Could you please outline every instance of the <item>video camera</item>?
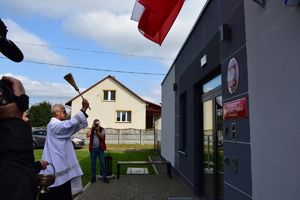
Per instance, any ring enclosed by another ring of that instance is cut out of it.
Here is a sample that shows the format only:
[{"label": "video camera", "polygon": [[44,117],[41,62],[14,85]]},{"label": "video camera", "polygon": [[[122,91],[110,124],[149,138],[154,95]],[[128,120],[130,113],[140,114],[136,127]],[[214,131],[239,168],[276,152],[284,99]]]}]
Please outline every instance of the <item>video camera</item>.
[{"label": "video camera", "polygon": [[5,84],[1,79],[0,81],[0,106],[4,106],[10,103],[15,102],[20,110],[24,112],[29,109],[29,97],[25,94],[23,94],[20,96],[19,97],[13,94],[13,92],[10,87]]}]

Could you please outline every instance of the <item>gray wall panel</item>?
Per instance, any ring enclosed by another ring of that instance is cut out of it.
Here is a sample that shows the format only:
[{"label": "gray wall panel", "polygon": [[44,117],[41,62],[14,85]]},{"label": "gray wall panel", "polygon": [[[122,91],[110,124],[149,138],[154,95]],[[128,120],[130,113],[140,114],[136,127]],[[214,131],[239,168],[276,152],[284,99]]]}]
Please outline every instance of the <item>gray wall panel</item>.
[{"label": "gray wall panel", "polygon": [[232,187],[232,186],[225,184],[224,183],[225,195],[224,193],[225,199],[232,200],[252,200],[251,196],[249,196],[241,191],[237,190],[237,189]]},{"label": "gray wall panel", "polygon": [[161,149],[161,153],[164,158],[172,163],[173,167],[175,163],[174,151],[175,145],[175,91],[173,91],[173,85],[175,82],[175,68],[172,68],[164,82],[162,86],[162,100],[163,104],[162,107],[162,119],[161,138],[161,142],[165,145],[162,145]]},{"label": "gray wall panel", "polygon": [[[251,168],[251,161],[249,158],[251,157],[250,153],[250,144],[248,143],[243,143],[228,141],[224,141],[224,149],[227,151],[224,151],[224,156],[228,158],[229,159],[229,163],[224,163],[224,179],[226,183],[231,185],[233,189],[236,189],[250,196],[252,195]],[[233,158],[237,159],[237,173],[233,172],[232,167],[232,160]],[[226,195],[226,199],[231,199],[227,197]],[[227,194],[229,192],[225,190]]]},{"label": "gray wall panel", "polygon": [[203,35],[204,44],[208,43],[214,35],[218,32],[219,26],[219,17],[218,12],[219,8],[218,1],[210,1],[210,2],[206,8],[201,19],[202,22],[204,27],[204,37]]},{"label": "gray wall panel", "polygon": [[[231,39],[227,42],[220,42],[221,48],[221,52],[220,57],[221,61],[224,61],[230,58],[245,45],[246,42],[245,29],[244,12],[243,3],[239,3],[232,12],[230,16],[224,21],[224,24],[228,24],[230,28],[231,35]],[[223,10],[222,8],[221,11]]]},{"label": "gray wall panel", "polygon": [[300,139],[299,131],[300,129],[299,117],[300,109],[299,104],[300,94],[299,90],[300,82],[300,69],[299,65],[300,61],[299,53],[300,35],[300,28],[299,24],[300,14],[299,8],[283,7],[281,2],[273,0],[268,0],[265,10],[260,9],[257,5],[249,1],[245,1],[247,44],[248,60],[250,112],[251,125],[252,167],[253,189],[253,199],[299,199],[300,193],[299,187],[300,183],[300,171],[299,173],[300,159],[298,154]]}]

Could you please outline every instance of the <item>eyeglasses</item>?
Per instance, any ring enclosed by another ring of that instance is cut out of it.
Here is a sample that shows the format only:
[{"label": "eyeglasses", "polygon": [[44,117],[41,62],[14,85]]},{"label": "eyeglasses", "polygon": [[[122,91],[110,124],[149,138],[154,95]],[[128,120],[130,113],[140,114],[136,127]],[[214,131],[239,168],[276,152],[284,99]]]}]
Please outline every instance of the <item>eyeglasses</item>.
[{"label": "eyeglasses", "polygon": [[66,110],[56,110],[64,113],[66,113]]}]

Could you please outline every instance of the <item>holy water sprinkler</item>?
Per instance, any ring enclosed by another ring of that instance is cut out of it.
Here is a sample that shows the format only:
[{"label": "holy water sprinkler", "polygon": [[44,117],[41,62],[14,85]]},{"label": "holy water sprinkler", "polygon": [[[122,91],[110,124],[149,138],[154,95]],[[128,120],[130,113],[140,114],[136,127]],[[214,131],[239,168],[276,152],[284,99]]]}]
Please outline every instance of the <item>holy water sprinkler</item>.
[{"label": "holy water sprinkler", "polygon": [[[67,82],[71,84],[73,87],[79,94],[82,98],[83,100],[84,98],[80,92],[78,87],[77,86],[75,81],[71,73],[70,73],[66,75],[65,74],[64,78]],[[89,109],[91,110],[90,106]]]}]

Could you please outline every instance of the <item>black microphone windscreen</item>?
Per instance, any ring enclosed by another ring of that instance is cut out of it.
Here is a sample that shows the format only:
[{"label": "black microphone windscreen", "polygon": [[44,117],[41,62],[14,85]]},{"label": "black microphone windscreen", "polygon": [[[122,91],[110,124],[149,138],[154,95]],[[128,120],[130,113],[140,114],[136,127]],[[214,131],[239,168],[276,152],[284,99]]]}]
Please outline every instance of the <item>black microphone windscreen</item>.
[{"label": "black microphone windscreen", "polygon": [[12,41],[5,38],[2,38],[3,41],[1,42],[0,47],[0,52],[4,55],[11,60],[15,62],[20,62],[22,61],[24,57],[22,52],[21,51]]}]

